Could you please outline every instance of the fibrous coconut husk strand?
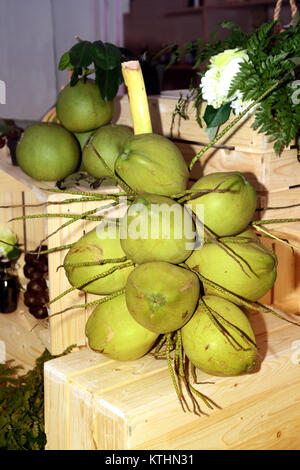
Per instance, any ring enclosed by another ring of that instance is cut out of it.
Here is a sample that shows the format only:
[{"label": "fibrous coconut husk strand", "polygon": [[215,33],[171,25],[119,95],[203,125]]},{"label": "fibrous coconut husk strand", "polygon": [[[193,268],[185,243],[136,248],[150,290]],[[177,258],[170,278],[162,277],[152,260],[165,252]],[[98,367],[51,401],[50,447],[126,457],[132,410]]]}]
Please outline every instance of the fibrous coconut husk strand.
[{"label": "fibrous coconut husk strand", "polygon": [[[89,262],[73,263],[68,263],[67,266],[72,268],[76,267],[80,267],[97,266],[107,264],[121,263],[126,261],[128,260],[127,256],[122,256],[124,257],[105,259],[101,259],[94,261]],[[63,263],[62,265],[58,266],[56,270],[57,271],[61,268],[65,267]]]},{"label": "fibrous coconut husk strand", "polygon": [[75,309],[82,309],[93,306],[98,305],[99,305],[115,298],[125,293],[125,289],[121,289],[121,290],[115,292],[111,294],[101,298],[93,301],[75,305],[68,307],[58,312],[56,312],[50,315],[50,319],[51,318],[55,316],[60,315],[68,311]]},{"label": "fibrous coconut husk strand", "polygon": [[[199,303],[204,309],[204,310],[209,317],[213,323],[224,336],[233,348],[238,351],[244,351],[253,350],[257,353],[257,348],[255,343],[245,332],[225,318],[218,312],[209,306],[207,304],[204,299],[200,299]],[[223,322],[233,328],[244,341],[248,344],[248,348],[243,347],[233,336],[226,328],[222,323]]]},{"label": "fibrous coconut husk strand", "polygon": [[187,267],[189,269],[197,275],[200,280],[203,284],[213,288],[230,298],[233,303],[237,303],[251,310],[257,311],[263,313],[269,312],[281,319],[296,326],[300,327],[300,323],[289,319],[285,317],[270,307],[260,303],[256,301],[256,302],[247,301],[247,300],[214,282],[208,279],[204,275],[200,274],[198,270]]},{"label": "fibrous coconut husk strand", "polygon": [[134,263],[130,261],[129,262],[115,266],[104,272],[105,273],[98,274],[92,277],[87,281],[78,285],[74,286],[66,290],[54,298],[49,301],[47,305],[48,306],[59,300],[66,295],[73,291],[78,289],[78,290],[82,289],[87,286],[91,283],[102,278],[106,277],[111,274],[118,270],[120,270],[134,265]]}]

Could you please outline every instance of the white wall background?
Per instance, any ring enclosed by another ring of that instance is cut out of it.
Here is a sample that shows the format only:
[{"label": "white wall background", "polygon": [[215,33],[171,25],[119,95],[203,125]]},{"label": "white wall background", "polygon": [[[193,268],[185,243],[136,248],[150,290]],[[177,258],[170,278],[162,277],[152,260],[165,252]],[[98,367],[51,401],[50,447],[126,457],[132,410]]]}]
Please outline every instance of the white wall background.
[{"label": "white wall background", "polygon": [[57,68],[61,55],[76,42],[75,38],[76,34],[83,39],[94,41],[99,39],[105,42],[111,42],[117,45],[123,45],[123,14],[129,10],[129,0],[0,0],[0,79],[6,83],[6,104],[0,104],[0,118],[39,120],[56,101],[57,94],[61,87],[68,79],[68,71],[60,72]]}]

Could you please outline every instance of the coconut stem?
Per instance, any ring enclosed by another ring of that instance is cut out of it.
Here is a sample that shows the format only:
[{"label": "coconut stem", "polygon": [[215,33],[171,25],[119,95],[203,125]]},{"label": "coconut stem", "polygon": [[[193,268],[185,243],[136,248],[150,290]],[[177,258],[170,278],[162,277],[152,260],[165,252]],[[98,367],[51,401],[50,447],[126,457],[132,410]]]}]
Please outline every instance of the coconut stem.
[{"label": "coconut stem", "polygon": [[[179,385],[182,381],[190,398],[193,406],[193,413],[199,416],[205,413],[201,409],[195,397],[196,396],[202,400],[209,408],[213,408],[209,401],[207,397],[197,390],[190,384],[189,375],[189,368],[190,362],[184,352],[183,344],[182,343],[181,330],[179,329],[176,333],[176,344],[175,365],[175,369],[177,373]],[[190,409],[182,393],[182,398],[187,408],[189,412]]]},{"label": "coconut stem", "polygon": [[176,377],[172,364],[172,360],[170,354],[172,347],[171,333],[170,333],[166,335],[166,343],[167,341],[166,350],[166,355],[168,367],[172,380],[174,388],[180,403],[182,407],[183,411],[185,411],[183,404],[182,397],[176,378]]},{"label": "coconut stem", "polygon": [[128,61],[122,63],[122,71],[125,84],[127,88],[129,101],[132,120],[134,133],[134,135],[148,133],[152,133],[152,126],[144,80],[141,68],[139,61]]},{"label": "coconut stem", "polygon": [[[199,304],[202,306],[212,322],[217,328],[225,337],[234,349],[238,351],[247,351],[250,349],[257,351],[257,348],[254,342],[239,328],[228,320],[226,320],[223,316],[213,309],[207,305],[203,299],[200,299]],[[244,339],[249,346],[249,348],[244,348],[232,335],[222,324],[223,322],[231,327],[237,332],[241,339]]]},{"label": "coconut stem", "polygon": [[91,197],[71,198],[60,201],[48,201],[39,203],[31,204],[18,204],[6,205],[0,206],[0,209],[6,209],[23,207],[32,208],[48,206],[53,205],[61,205],[66,204],[77,203],[98,201],[109,199],[118,199],[115,197],[113,197],[109,195],[102,195],[99,197]]},{"label": "coconut stem", "polygon": [[294,245],[287,240],[285,240],[273,234],[262,227],[258,225],[257,224],[256,229],[257,231],[262,232],[262,233],[270,238],[274,239],[279,242],[288,246],[292,249],[300,250],[300,247],[295,245]]},{"label": "coconut stem", "polygon": [[[94,261],[89,262],[73,263],[68,263],[67,265],[68,269],[70,267],[74,268],[75,267],[80,267],[97,266],[107,264],[112,264],[121,263],[127,261],[127,257],[125,255],[124,257],[107,259],[101,259]],[[61,265],[57,267],[57,271],[61,268],[65,265]]]},{"label": "coconut stem", "polygon": [[70,244],[63,245],[46,250],[42,250],[37,252],[32,252],[30,253],[38,255],[49,254],[54,253],[58,251],[62,251],[71,248],[77,242],[74,242]]},{"label": "coconut stem", "polygon": [[104,198],[115,198],[117,201],[120,196],[127,196],[127,192],[118,192],[118,191],[111,193],[107,193],[103,194],[99,193],[82,191],[68,190],[69,189],[63,190],[54,188],[48,189],[44,188],[40,188],[44,191],[58,193],[76,195],[81,196],[85,196],[95,198],[95,200],[100,200]]},{"label": "coconut stem", "polygon": [[117,297],[125,292],[125,288],[115,292],[100,299],[92,301],[87,303],[74,305],[69,307],[65,309],[50,315],[50,318],[61,314],[73,309],[77,309],[89,307],[102,304]]},{"label": "coconut stem", "polygon": [[206,278],[202,275],[195,269],[187,268],[196,274],[202,283],[207,285],[224,294],[231,299],[232,302],[240,304],[246,307],[251,310],[257,311],[261,313],[269,312],[281,319],[296,326],[300,327],[300,323],[296,322],[284,317],[284,316],[277,312],[273,309],[259,302],[254,302],[248,301],[225,288]]},{"label": "coconut stem", "polygon": [[282,223],[289,223],[300,222],[300,218],[290,218],[288,219],[278,219],[260,220],[251,222],[251,226],[252,225],[255,227],[259,225],[273,224]]},{"label": "coconut stem", "polygon": [[122,264],[109,269],[103,273],[95,275],[88,280],[83,283],[80,284],[72,287],[66,290],[54,298],[50,300],[48,304],[46,305],[48,306],[59,300],[66,295],[71,292],[78,289],[78,290],[82,289],[91,283],[107,276],[113,273],[118,270],[126,268],[134,265],[133,261],[128,263]]}]

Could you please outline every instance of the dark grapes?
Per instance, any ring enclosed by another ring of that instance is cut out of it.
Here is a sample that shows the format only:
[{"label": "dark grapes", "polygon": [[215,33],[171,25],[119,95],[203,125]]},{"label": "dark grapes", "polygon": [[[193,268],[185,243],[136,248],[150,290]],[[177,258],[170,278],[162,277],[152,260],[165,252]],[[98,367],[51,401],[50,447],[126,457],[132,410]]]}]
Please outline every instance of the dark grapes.
[{"label": "dark grapes", "polygon": [[48,312],[47,308],[41,305],[37,306],[34,306],[29,308],[29,312],[36,318],[39,319],[43,319],[48,317]]},{"label": "dark grapes", "polygon": [[37,293],[42,293],[46,291],[47,291],[47,284],[45,279],[43,278],[38,278],[30,281],[27,285],[27,291],[31,291]]},{"label": "dark grapes", "polygon": [[26,291],[24,294],[24,303],[27,307],[36,306],[40,305],[41,303],[40,298],[34,294],[29,291]]},{"label": "dark grapes", "polygon": [[35,279],[39,279],[39,278],[43,277],[43,271],[39,270],[36,266],[30,265],[25,264],[23,270],[25,277],[32,280]]},{"label": "dark grapes", "polygon": [[[39,255],[38,252],[40,247],[37,247],[35,251],[26,253],[25,257],[24,274],[30,280],[27,285],[26,291],[24,295],[24,303],[29,308],[29,312],[37,319],[42,319],[48,317],[48,310],[45,304],[49,303],[49,294],[46,280],[48,271],[48,258],[47,254],[43,254]],[[44,251],[48,248],[42,245],[41,250]]]}]

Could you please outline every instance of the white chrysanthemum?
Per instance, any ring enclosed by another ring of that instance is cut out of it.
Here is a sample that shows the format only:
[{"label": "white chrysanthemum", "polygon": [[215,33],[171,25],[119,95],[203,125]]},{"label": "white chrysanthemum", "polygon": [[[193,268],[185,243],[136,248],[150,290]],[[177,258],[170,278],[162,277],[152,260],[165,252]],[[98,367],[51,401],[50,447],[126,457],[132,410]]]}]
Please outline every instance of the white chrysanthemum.
[{"label": "white chrysanthemum", "polygon": [[201,81],[202,94],[207,103],[216,109],[225,104],[231,102],[237,98],[237,93],[234,93],[232,96],[228,97],[229,90],[233,79],[240,70],[240,63],[245,60],[249,60],[246,50],[230,49],[216,55],[211,58],[209,68],[205,74]]},{"label": "white chrysanthemum", "polygon": [[[18,241],[17,235],[8,227],[6,226],[0,226],[0,257],[8,256],[7,255],[8,253],[13,250],[13,246],[11,246],[11,245],[15,245]],[[9,245],[6,243],[11,244]]]}]

